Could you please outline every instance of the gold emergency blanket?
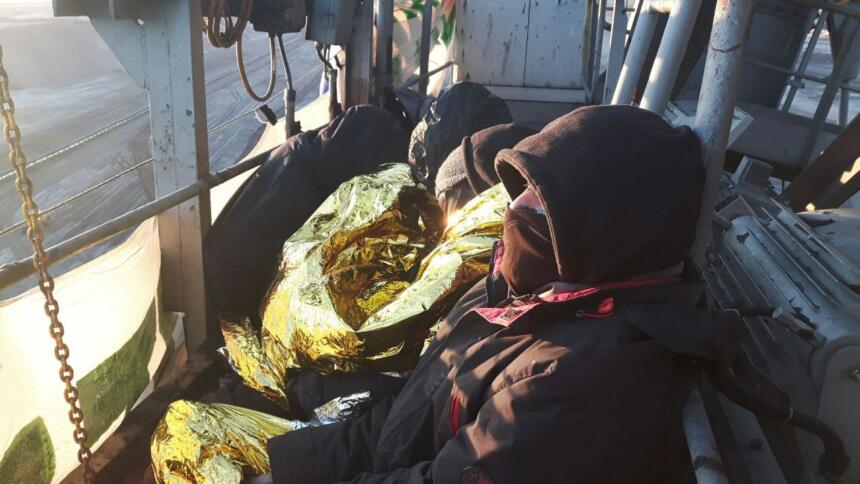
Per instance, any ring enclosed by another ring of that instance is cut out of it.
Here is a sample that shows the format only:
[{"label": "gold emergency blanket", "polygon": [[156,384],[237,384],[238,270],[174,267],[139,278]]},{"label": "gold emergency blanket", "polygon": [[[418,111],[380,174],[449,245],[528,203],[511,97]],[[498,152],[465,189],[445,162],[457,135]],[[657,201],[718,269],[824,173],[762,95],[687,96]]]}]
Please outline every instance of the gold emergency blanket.
[{"label": "gold emergency blanket", "polygon": [[370,395],[366,392],[335,399],[315,410],[315,418],[309,422],[291,421],[239,407],[223,404],[196,403],[183,400],[172,403],[156,428],[151,440],[151,453],[154,476],[158,483],[239,484],[244,476],[262,475],[271,472],[266,443],[268,439],[302,428],[323,425],[351,418],[369,402]]},{"label": "gold emergency blanket", "polygon": [[284,245],[279,271],[262,308],[262,330],[257,334],[248,317],[222,315],[221,323],[231,363],[244,382],[287,408],[284,388],[290,371],[301,369],[323,372],[368,369],[379,371],[399,371],[411,369],[420,353],[429,328],[440,319],[466,290],[487,273],[492,246],[501,235],[504,211],[510,199],[500,184],[470,202],[449,220],[448,227],[442,231],[442,213],[432,195],[414,184],[407,165],[393,165],[379,173],[355,178],[341,186]]}]

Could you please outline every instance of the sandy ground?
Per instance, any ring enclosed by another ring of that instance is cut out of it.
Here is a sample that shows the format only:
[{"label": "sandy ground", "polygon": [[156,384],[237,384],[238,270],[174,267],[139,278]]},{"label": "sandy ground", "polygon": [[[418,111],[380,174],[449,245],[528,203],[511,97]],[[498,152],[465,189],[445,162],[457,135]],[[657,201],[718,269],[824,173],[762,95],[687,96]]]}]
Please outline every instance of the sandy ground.
[{"label": "sandy ground", "polygon": [[[31,168],[30,173],[36,194],[36,201],[43,211],[131,166],[150,157],[148,116],[143,111],[148,104],[146,91],[135,84],[88,22],[80,18],[54,18],[46,5],[11,5],[0,3],[0,37],[27,157],[32,162],[132,115],[142,113],[114,129]],[[151,165],[147,165],[45,216],[46,246],[51,246],[154,199]],[[210,129],[258,106],[244,92],[236,71],[233,51],[213,48],[204,40],[207,87],[207,115]],[[255,143],[264,126],[250,115],[209,134],[211,170],[221,169],[239,160]],[[320,66],[311,43],[304,40],[301,34],[290,34],[285,39],[297,90],[298,108],[317,96]],[[0,231],[21,221],[20,202],[8,171],[8,149],[3,142],[0,150]],[[266,36],[248,29],[245,42],[246,63],[252,84],[261,91],[268,77],[268,53]],[[30,256],[30,250],[21,228],[0,236],[0,264]],[[282,95],[277,93],[269,105],[279,114],[283,109]],[[87,257],[102,252],[114,244],[109,244],[89,253]],[[61,272],[75,264],[60,264],[55,271]],[[284,81],[280,77],[277,89],[283,89]]]}]

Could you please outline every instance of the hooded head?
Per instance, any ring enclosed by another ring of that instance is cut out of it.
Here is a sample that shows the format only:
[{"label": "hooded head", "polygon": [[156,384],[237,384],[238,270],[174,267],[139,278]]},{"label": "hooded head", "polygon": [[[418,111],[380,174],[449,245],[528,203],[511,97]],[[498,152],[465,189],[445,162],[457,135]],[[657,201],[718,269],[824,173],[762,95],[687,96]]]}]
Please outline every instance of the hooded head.
[{"label": "hooded head", "polygon": [[461,142],[463,138],[488,127],[513,121],[510,111],[504,100],[493,94],[482,85],[467,81],[463,81],[454,85],[442,93],[432,104],[412,132],[409,147],[409,162],[413,167],[417,178],[428,185],[432,190],[439,167],[447,157]]},{"label": "hooded head", "polygon": [[462,139],[460,146],[451,153],[439,169],[435,183],[436,196],[448,215],[458,210],[470,200],[500,182],[494,164],[496,156],[500,150],[513,147],[521,140],[536,133],[536,131],[526,126],[512,123],[507,123],[484,129]]},{"label": "hooded head", "polygon": [[[698,140],[688,127],[674,128],[654,113],[631,106],[592,106],[579,109],[553,121],[539,133],[523,140],[513,148],[500,151],[496,159],[496,171],[514,202],[528,189],[533,195],[526,195],[521,208],[514,203],[506,216],[505,231],[511,225],[518,226],[517,232],[535,232],[535,245],[552,251],[556,271],[547,282],[557,280],[574,283],[593,284],[623,280],[672,267],[685,259],[694,239],[704,181],[704,169]],[[539,264],[509,264],[524,258],[520,247],[511,247],[506,243],[503,265],[508,261],[508,270],[524,270]],[[518,291],[538,289],[534,287],[519,287]]]}]

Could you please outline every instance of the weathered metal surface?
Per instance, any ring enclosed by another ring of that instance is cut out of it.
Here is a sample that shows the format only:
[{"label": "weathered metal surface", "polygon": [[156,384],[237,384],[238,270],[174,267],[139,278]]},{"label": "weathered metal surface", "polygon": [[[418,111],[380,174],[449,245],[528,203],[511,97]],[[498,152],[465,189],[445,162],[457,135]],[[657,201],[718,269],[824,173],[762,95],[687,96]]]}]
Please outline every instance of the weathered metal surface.
[{"label": "weathered metal surface", "polygon": [[[202,42],[200,31],[200,0],[160,0],[148,2],[142,7],[146,84],[150,98],[150,117],[156,196],[167,195],[207,175],[209,159]],[[185,312],[186,343],[193,349],[205,343],[214,326],[209,324],[203,277],[202,241],[210,224],[210,205],[208,189],[203,189],[196,198],[159,215],[159,233],[162,247],[164,302],[167,309]]]},{"label": "weathered metal surface", "polygon": [[585,0],[558,0],[554,2],[531,0],[529,10],[528,21],[529,25],[525,61],[524,86],[572,89],[582,89],[581,78],[582,69],[581,54],[585,41],[585,35],[590,30],[585,23]]},{"label": "weathered metal surface", "polygon": [[525,76],[526,54],[528,38],[530,0],[517,0],[501,2],[480,2],[458,1],[456,6],[457,16],[457,41],[459,45],[455,58],[461,79],[466,79],[486,85],[522,86]]},{"label": "weathered metal surface", "polygon": [[[827,221],[814,221],[821,226],[814,230],[786,208],[772,200],[767,206],[757,206],[757,216],[745,216],[735,219],[722,238],[723,249],[704,271],[709,287],[721,307],[759,306],[780,308],[784,316],[773,319],[747,318],[749,334],[744,343],[745,352],[759,371],[790,396],[792,403],[798,410],[815,415],[836,429],[846,442],[847,450],[855,461],[849,473],[849,480],[860,478],[860,467],[856,462],[860,452],[860,423],[852,416],[860,401],[860,394],[849,372],[860,365],[860,329],[856,324],[860,314],[860,269],[822,237]],[[801,432],[797,437],[810,456],[818,456],[818,441]]]},{"label": "weathered metal surface", "polygon": [[572,92],[584,91],[590,80],[584,79],[588,62],[585,50],[586,39],[592,35],[592,27],[587,22],[587,12],[591,3],[585,0],[560,0],[556,2],[542,2],[538,0],[514,0],[502,2],[471,2],[459,0],[456,7],[457,17],[455,60],[458,66],[458,80],[469,80],[489,86],[503,86],[530,89],[553,89]]},{"label": "weathered metal surface", "polygon": [[352,106],[368,103],[370,94],[372,69],[373,46],[372,42],[373,18],[373,2],[366,1],[358,4],[356,14],[352,26],[352,33],[349,42],[346,47],[346,55],[345,78],[346,88],[343,105],[344,109]]},{"label": "weathered metal surface", "polygon": [[696,237],[691,256],[698,265],[704,261],[705,252],[711,238],[711,217],[722,172],[736,99],[744,50],[748,38],[754,2],[750,0],[719,0],[716,8],[705,68],[703,83],[699,99],[694,130],[702,142],[703,157],[706,168],[706,179]]},{"label": "weathered metal surface", "polygon": [[697,389],[693,389],[683,409],[682,421],[687,444],[697,484],[729,484],[708,419],[702,397]]},{"label": "weathered metal surface", "polygon": [[[800,157],[811,122],[809,118],[777,109],[749,103],[740,103],[740,107],[749,113],[753,118],[753,122],[731,147],[732,151],[767,161],[774,166],[776,176],[785,179],[791,179],[803,170],[806,165]],[[832,142],[840,131],[838,126],[827,123],[816,144],[816,150],[823,150]]]}]

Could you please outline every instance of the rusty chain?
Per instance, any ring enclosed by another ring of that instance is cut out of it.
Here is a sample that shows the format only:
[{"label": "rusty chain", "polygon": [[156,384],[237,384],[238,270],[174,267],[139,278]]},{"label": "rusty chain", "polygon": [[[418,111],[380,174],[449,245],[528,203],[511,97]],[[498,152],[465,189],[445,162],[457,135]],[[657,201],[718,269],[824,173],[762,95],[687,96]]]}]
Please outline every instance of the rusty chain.
[{"label": "rusty chain", "polygon": [[58,316],[59,306],[53,295],[54,281],[48,271],[48,257],[43,247],[44,237],[39,216],[39,209],[33,199],[32,185],[26,171],[26,158],[21,146],[21,133],[15,119],[15,106],[11,96],[9,78],[4,66],[2,45],[0,45],[0,110],[5,124],[4,131],[6,140],[10,148],[10,160],[16,175],[15,186],[22,199],[22,212],[27,225],[27,237],[34,252],[34,263],[39,273],[39,287],[45,298],[44,310],[50,321],[49,331],[55,342],[54,355],[60,363],[59,377],[65,385],[64,397],[70,408],[68,417],[75,428],[73,434],[74,440],[79,446],[77,457],[82,466],[86,482],[92,482],[93,471],[90,465],[91,452],[87,444],[88,435],[84,425],[84,416],[79,404],[79,395],[76,386],[72,383],[74,376],[74,369],[68,364],[69,350],[63,339],[65,329]]}]

